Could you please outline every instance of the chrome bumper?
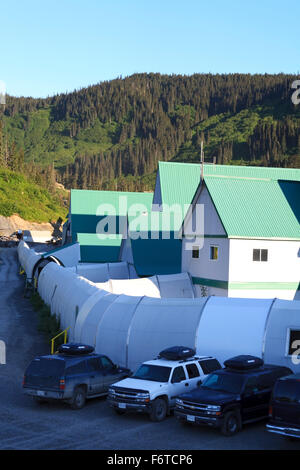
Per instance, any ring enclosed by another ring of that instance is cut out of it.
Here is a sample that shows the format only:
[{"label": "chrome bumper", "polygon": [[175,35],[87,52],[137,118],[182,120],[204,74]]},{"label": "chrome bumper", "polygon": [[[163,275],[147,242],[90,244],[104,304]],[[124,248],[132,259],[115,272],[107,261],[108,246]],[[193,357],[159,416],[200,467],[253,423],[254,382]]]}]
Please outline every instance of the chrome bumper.
[{"label": "chrome bumper", "polygon": [[268,424],[266,425],[267,431],[278,434],[291,437],[300,438],[300,429],[284,426],[283,427]]}]

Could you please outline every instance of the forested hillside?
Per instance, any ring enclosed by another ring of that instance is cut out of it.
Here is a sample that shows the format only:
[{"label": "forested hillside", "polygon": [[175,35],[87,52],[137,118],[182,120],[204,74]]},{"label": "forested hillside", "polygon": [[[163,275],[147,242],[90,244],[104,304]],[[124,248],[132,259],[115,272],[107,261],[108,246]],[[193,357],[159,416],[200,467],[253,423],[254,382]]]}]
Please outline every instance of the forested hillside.
[{"label": "forested hillside", "polygon": [[57,179],[68,188],[72,187],[98,189],[141,190],[153,189],[158,160],[195,162],[200,160],[200,144],[203,140],[206,160],[224,164],[241,164],[300,167],[300,106],[293,105],[291,84],[297,77],[290,75],[253,75],[241,74],[221,75],[197,74],[190,76],[150,74],[138,74],[102,83],[71,93],[58,95],[44,99],[20,98],[7,97],[7,104],[0,112],[3,130],[2,147],[0,134],[0,155],[3,166],[8,146],[17,157],[12,159],[17,167],[23,160],[31,165],[52,168],[53,163],[57,171]]}]

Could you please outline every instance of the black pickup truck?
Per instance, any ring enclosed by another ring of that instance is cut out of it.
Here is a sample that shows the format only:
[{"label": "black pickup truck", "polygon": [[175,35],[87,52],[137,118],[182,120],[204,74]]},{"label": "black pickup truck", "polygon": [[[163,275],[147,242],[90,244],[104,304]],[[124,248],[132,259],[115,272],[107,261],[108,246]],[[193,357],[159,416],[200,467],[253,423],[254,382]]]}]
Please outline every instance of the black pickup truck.
[{"label": "black pickup truck", "polygon": [[267,431],[287,437],[296,439],[300,438],[300,375],[299,373],[279,379],[276,383],[274,387],[271,399],[269,414],[270,419],[267,425]]},{"label": "black pickup truck", "polygon": [[178,419],[188,423],[208,426],[221,429],[222,434],[229,437],[241,430],[242,424],[259,420],[268,417],[269,404],[273,385],[279,377],[286,376],[293,373],[289,368],[273,365],[267,365],[259,358],[247,355],[240,355],[223,362],[226,368],[215,371],[206,378],[200,387],[191,392],[180,395],[176,400],[175,415]]}]

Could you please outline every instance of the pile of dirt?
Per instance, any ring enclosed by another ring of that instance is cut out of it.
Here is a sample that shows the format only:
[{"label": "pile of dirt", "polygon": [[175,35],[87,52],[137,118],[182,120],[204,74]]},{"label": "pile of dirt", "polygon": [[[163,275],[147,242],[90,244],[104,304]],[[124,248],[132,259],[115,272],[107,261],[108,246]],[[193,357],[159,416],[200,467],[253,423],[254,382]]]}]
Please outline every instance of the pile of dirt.
[{"label": "pile of dirt", "polygon": [[9,217],[5,217],[0,215],[0,236],[10,236],[19,229],[23,230],[36,231],[49,231],[52,233],[54,227],[49,223],[43,223],[41,224],[27,221],[15,214]]}]

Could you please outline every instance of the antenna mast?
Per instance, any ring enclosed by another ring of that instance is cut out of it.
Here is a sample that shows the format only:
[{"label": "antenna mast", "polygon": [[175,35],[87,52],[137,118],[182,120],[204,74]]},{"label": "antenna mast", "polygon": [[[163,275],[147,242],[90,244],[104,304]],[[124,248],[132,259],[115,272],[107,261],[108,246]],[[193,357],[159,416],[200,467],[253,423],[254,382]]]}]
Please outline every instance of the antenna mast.
[{"label": "antenna mast", "polygon": [[204,156],[203,145],[203,141],[201,141],[201,163],[200,161],[201,165],[201,182],[203,181],[204,177]]}]

